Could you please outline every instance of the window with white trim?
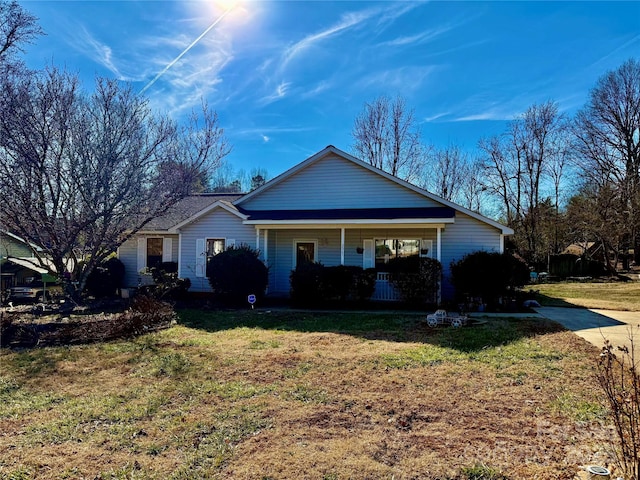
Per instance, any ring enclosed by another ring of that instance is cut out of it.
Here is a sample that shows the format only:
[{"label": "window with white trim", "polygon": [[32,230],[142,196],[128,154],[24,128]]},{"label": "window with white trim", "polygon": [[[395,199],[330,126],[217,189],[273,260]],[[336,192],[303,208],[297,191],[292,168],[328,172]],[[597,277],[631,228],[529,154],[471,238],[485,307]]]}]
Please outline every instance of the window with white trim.
[{"label": "window with white trim", "polygon": [[221,238],[210,238],[206,240],[206,253],[208,258],[212,257],[218,254],[223,252],[225,249],[225,239]]},{"label": "window with white trim", "polygon": [[311,262],[311,263],[316,262],[317,252],[317,248],[318,244],[317,240],[297,240],[293,243],[295,244],[294,261],[294,268],[301,264]]},{"label": "window with white trim", "polygon": [[146,247],[146,267],[150,269],[151,268],[159,267],[163,261],[163,238],[147,238]]},{"label": "window with white trim", "polygon": [[432,240],[399,238],[400,239],[375,239],[375,267],[379,269],[383,269],[385,264],[394,258],[401,258],[413,256],[428,257],[432,257]]},{"label": "window with white trim", "polygon": [[206,266],[208,271],[209,264],[212,258],[217,255],[225,251],[226,244],[226,240],[223,238],[207,238],[206,241]]}]

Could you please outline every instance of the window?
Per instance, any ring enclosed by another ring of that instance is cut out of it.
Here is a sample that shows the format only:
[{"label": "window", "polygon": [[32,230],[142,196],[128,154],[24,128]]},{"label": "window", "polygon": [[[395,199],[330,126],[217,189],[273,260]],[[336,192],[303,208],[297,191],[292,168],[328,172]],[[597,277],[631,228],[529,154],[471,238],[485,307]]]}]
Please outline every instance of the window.
[{"label": "window", "polygon": [[220,253],[225,252],[225,239],[206,239],[206,265],[208,270],[209,263],[212,258]]},{"label": "window", "polygon": [[207,259],[221,253],[225,250],[225,239],[207,239],[206,247],[206,251]]},{"label": "window", "polygon": [[316,262],[317,241],[295,241],[295,263],[294,267],[304,263],[311,262]]},{"label": "window", "polygon": [[432,240],[410,239],[375,239],[375,264],[376,268],[382,269],[387,262],[393,258],[399,258],[413,256],[428,257],[432,256]]},{"label": "window", "polygon": [[147,238],[146,264],[147,268],[152,268],[160,266],[163,260],[163,238]]}]

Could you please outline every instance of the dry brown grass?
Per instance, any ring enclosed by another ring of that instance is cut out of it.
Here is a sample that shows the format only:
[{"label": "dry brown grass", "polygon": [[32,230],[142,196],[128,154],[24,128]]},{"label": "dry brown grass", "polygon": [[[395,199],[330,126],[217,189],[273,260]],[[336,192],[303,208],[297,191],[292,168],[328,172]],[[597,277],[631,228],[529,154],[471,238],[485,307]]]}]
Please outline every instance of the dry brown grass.
[{"label": "dry brown grass", "polygon": [[596,309],[631,311],[640,311],[640,282],[562,282],[536,285],[530,288],[537,291],[543,296],[542,303],[549,306],[578,306]]},{"label": "dry brown grass", "polygon": [[[607,461],[602,457],[609,433],[594,385],[593,370],[598,351],[579,338],[550,324],[495,319],[484,326],[431,330],[414,317],[379,317],[374,328],[358,329],[358,315],[306,315],[303,324],[291,314],[246,315],[189,313],[186,322],[199,328],[176,327],[126,342],[0,353],[0,478],[196,479],[203,478],[272,479],[392,479],[457,478],[572,479],[579,465]],[[485,477],[473,477],[471,472],[483,472]]]}]

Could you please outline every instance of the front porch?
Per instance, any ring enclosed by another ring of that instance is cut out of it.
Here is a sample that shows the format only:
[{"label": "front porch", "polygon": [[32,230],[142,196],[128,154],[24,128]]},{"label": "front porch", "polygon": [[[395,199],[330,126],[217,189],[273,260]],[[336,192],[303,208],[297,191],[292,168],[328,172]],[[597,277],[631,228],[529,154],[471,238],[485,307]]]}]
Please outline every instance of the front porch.
[{"label": "front porch", "polygon": [[435,259],[440,261],[442,249],[442,233],[444,224],[408,228],[405,224],[401,228],[381,229],[378,225],[365,228],[361,226],[332,228],[323,227],[313,228],[306,226],[299,228],[256,228],[256,244],[264,262],[270,267],[268,295],[287,296],[290,288],[289,275],[301,261],[319,262],[326,266],[344,265],[361,267],[365,269],[376,268],[376,285],[372,300],[377,301],[398,301],[400,297],[399,293],[390,281],[390,274],[384,270],[384,265],[392,258],[416,255]]}]

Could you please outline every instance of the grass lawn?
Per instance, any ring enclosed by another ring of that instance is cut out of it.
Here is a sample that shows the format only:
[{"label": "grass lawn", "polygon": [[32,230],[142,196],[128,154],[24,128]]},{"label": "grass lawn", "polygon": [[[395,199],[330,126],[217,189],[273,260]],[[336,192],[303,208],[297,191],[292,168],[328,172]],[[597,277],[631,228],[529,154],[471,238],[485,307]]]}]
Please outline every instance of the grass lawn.
[{"label": "grass lawn", "polygon": [[539,284],[528,288],[540,292],[539,300],[543,306],[578,306],[590,308],[629,311],[640,311],[640,282],[591,282],[587,283],[569,282]]},{"label": "grass lawn", "polygon": [[427,327],[416,316],[381,314],[325,314],[253,311],[233,312],[181,311],[179,326],[132,340],[73,347],[0,352],[0,479],[8,479],[392,479],[572,479],[579,465],[607,463],[604,454],[611,434],[593,376],[598,349],[552,323],[538,320],[497,319],[460,329]]}]

